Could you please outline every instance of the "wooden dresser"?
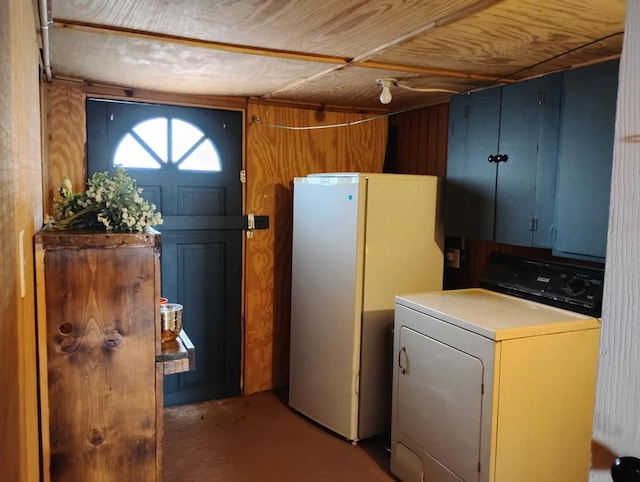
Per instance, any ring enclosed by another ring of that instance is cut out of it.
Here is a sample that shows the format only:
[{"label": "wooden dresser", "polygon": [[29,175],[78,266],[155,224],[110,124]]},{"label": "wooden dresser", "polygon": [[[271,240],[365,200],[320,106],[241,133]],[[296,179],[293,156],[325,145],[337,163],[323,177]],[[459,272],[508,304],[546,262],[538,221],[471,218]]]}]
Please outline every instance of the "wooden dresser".
[{"label": "wooden dresser", "polygon": [[71,482],[162,481],[162,444],[163,428],[162,407],[163,363],[155,361],[162,353],[159,322],[160,274],[159,258],[161,237],[156,231],[140,233],[70,232],[42,230],[35,238],[37,280],[43,470],[44,480]]}]

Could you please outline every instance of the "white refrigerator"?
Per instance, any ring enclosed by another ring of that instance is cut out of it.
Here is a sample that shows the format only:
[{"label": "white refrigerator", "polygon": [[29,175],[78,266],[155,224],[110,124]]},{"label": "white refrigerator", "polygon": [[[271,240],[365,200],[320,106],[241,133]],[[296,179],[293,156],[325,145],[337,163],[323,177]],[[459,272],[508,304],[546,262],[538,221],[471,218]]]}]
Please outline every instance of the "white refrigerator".
[{"label": "white refrigerator", "polygon": [[289,405],[298,412],[353,442],[390,431],[392,345],[395,294],[442,289],[443,263],[443,233],[439,209],[440,191],[439,177],[430,176],[387,174],[327,173],[294,178]]}]

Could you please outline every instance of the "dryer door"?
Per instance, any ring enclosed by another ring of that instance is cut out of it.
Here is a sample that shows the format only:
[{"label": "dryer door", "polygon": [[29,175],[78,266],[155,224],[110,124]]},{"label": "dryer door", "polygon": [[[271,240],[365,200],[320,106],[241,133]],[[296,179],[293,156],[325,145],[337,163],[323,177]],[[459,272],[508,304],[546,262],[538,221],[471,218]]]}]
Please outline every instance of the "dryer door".
[{"label": "dryer door", "polygon": [[[398,373],[398,392],[397,429],[423,450],[430,458],[425,465],[425,480],[463,480],[467,482],[479,480],[480,447],[482,404],[482,389],[484,366],[480,359],[402,325],[400,331],[399,354],[404,371]],[[442,466],[452,474],[443,474]]]}]

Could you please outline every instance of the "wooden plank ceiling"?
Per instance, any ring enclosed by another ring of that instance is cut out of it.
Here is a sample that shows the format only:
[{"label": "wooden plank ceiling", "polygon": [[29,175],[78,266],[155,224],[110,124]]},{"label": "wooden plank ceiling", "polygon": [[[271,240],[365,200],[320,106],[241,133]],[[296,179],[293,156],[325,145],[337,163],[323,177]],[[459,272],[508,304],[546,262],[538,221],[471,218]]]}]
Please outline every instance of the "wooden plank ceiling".
[{"label": "wooden plank ceiling", "polygon": [[50,0],[52,26],[49,30],[53,78],[71,78],[87,82],[186,94],[235,96],[360,109],[385,109],[393,111],[441,102],[451,94],[418,92],[392,87],[393,100],[387,105],[380,104],[377,79],[393,77],[405,85],[463,92],[612,58],[621,53],[626,0],[215,0],[168,1],[160,0],[121,0],[112,3],[101,0]]}]

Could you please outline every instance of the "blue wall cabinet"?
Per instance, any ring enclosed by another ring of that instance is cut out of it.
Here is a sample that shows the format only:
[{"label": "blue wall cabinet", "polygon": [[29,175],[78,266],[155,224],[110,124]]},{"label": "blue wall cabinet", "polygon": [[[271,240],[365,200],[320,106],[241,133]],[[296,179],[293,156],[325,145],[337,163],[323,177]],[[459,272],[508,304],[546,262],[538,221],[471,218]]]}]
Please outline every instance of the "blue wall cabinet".
[{"label": "blue wall cabinet", "polygon": [[548,76],[469,94],[456,95],[451,99],[448,149],[447,180],[445,188],[445,231],[448,236],[463,237],[524,246],[551,247],[553,225],[560,110],[561,74]]},{"label": "blue wall cabinet", "polygon": [[566,72],[564,76],[556,200],[556,236],[553,255],[605,261],[612,163],[618,80],[618,60]]},{"label": "blue wall cabinet", "polygon": [[494,209],[495,203],[495,186],[497,171],[497,164],[487,162],[488,155],[498,154],[498,147],[501,89],[495,88],[468,95],[463,94],[452,97],[450,101],[447,169],[444,206],[446,235],[450,236],[489,240],[493,240]]}]

